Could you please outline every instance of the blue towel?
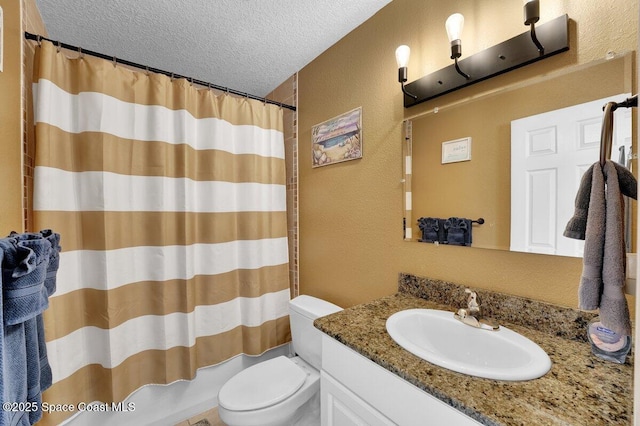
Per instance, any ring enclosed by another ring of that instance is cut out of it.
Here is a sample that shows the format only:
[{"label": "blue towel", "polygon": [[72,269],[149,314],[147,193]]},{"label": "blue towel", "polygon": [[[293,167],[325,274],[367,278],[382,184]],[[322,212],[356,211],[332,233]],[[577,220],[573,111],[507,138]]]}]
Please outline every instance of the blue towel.
[{"label": "blue towel", "polygon": [[60,235],[49,229],[40,231],[40,233],[51,245],[51,249],[47,271],[46,279],[44,285],[47,292],[47,296],[51,296],[56,290],[56,276],[59,265],[59,254],[61,250],[60,241]]},{"label": "blue towel", "polygon": [[[42,315],[38,315],[36,318],[29,320],[24,323],[24,329],[26,350],[27,396],[27,401],[32,408],[41,407],[42,399],[42,393],[40,385],[41,368],[40,367],[40,344],[38,336],[38,330],[37,319]],[[42,413],[40,409],[29,411],[29,421],[31,425],[40,420]]]},{"label": "blue towel", "polygon": [[[3,358],[1,379],[3,398],[2,402],[19,403],[27,402],[28,396],[26,370],[27,361],[26,346],[26,341],[24,324],[10,325],[3,327],[3,339],[0,350]],[[9,411],[1,410],[0,425],[17,425],[22,426],[31,424],[28,411]]]},{"label": "blue towel", "polygon": [[444,226],[447,232],[447,243],[451,245],[455,245],[470,246],[472,243],[472,221],[469,219],[454,217],[450,217],[445,222]]},{"label": "blue towel", "polygon": [[43,390],[50,386],[52,381],[51,370],[47,360],[42,313],[48,306],[48,298],[55,290],[55,275],[58,268],[60,236],[46,229],[40,233],[12,234],[8,237],[0,240],[0,261],[1,267],[0,318],[3,328],[2,339],[0,343],[0,388],[2,392],[2,402],[21,404],[27,402],[27,406],[38,410],[16,411],[1,411],[0,416],[0,426],[9,425],[32,425],[42,417],[41,406],[41,395]]},{"label": "blue towel", "polygon": [[[42,274],[42,281],[38,284],[38,274],[42,268],[36,268],[37,255],[29,248],[29,244],[19,244],[17,238],[0,239],[0,251],[2,255],[2,268],[3,328],[3,341],[0,346],[2,352],[3,366],[2,374],[3,378],[2,388],[3,402],[15,403],[20,404],[29,401],[29,387],[34,378],[28,372],[29,364],[33,365],[33,347],[31,347],[30,360],[27,353],[30,346],[37,345],[37,340],[33,342],[34,333],[26,331],[35,323],[35,318],[41,310],[41,291],[44,285],[44,274]],[[2,415],[3,425],[31,425],[30,411],[9,410],[3,410]],[[31,271],[37,272],[30,276]]]},{"label": "blue towel", "polygon": [[444,230],[441,223],[442,221],[441,219],[430,217],[422,217],[418,219],[418,225],[422,232],[421,242],[439,242],[443,240]]},{"label": "blue towel", "polygon": [[[59,267],[59,254],[61,250],[60,241],[60,235],[48,229],[41,231],[41,235],[51,244],[51,250],[44,285],[47,294],[47,298],[55,292],[56,288],[56,281],[57,271]],[[38,337],[38,342],[40,358],[40,388],[42,392],[49,388],[52,384],[52,374],[47,355],[44,330],[44,325],[41,313],[36,318]],[[46,304],[48,307],[48,300]]]},{"label": "blue towel", "polygon": [[0,248],[4,253],[4,258],[2,266],[2,289],[4,297],[4,324],[15,325],[36,317],[48,307],[48,296],[44,297],[47,293],[44,286],[51,249],[51,245],[47,239],[43,238],[41,234],[17,234],[13,233],[10,237],[0,240]]}]

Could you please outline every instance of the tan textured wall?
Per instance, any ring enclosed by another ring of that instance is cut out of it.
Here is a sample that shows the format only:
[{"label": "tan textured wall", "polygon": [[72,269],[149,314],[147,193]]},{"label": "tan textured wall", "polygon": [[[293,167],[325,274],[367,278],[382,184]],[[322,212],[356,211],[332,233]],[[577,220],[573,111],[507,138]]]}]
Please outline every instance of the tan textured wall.
[{"label": "tan textured wall", "polygon": [[[542,2],[541,24],[567,12],[570,18],[571,51],[565,53],[410,109],[403,108],[394,55],[395,48],[401,44],[410,44],[409,82],[450,64],[448,43],[443,23],[451,13],[462,12],[466,19],[463,37],[463,55],[470,55],[527,30],[522,21],[522,2],[510,0],[475,1],[395,0],[300,71],[298,80],[299,102],[300,291],[327,299],[342,306],[348,306],[396,292],[397,274],[401,271],[574,307],[577,303],[577,290],[581,267],[580,259],[527,254],[475,248],[438,246],[404,242],[402,238],[402,120],[429,108],[539,74],[601,58],[610,50],[621,51],[637,49],[638,7],[636,0],[584,0],[577,2],[550,0]],[[359,106],[363,107],[363,159],[311,169],[311,126]]]},{"label": "tan textured wall", "polygon": [[3,70],[0,74],[0,180],[3,184],[0,192],[0,235],[7,235],[11,230],[19,231],[23,230],[22,211],[23,194],[22,169],[22,91],[21,87],[22,59],[22,40],[21,2],[13,0],[0,0],[0,6],[3,10],[4,18],[4,29]]}]

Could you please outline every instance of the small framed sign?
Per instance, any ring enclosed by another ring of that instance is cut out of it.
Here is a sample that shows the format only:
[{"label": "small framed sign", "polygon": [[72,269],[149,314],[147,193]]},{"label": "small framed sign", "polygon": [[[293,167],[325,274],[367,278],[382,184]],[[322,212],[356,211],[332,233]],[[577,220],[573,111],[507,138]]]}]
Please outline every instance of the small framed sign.
[{"label": "small framed sign", "polygon": [[467,161],[471,160],[471,144],[472,140],[471,137],[468,137],[445,142],[442,143],[442,164],[457,162]]}]

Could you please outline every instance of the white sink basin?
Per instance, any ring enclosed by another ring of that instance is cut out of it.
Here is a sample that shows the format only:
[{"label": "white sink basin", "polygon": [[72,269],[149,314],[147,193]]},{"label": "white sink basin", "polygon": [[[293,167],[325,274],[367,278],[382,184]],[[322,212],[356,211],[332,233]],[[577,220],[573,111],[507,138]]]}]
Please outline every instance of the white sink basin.
[{"label": "white sink basin", "polygon": [[531,340],[509,329],[502,326],[496,331],[481,329],[467,325],[454,318],[454,312],[429,309],[411,309],[398,312],[390,316],[386,323],[387,331],[396,343],[413,354],[436,365],[464,374],[491,379],[512,381],[529,380],[541,377],[551,369],[551,360],[544,350]]}]

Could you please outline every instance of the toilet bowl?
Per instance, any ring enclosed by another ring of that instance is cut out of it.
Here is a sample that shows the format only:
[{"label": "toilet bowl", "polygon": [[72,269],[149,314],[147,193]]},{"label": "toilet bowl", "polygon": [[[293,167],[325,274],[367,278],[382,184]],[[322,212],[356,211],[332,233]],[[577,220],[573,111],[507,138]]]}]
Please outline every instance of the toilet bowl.
[{"label": "toilet bowl", "polygon": [[222,386],[218,395],[218,412],[221,420],[229,426],[288,426],[295,425],[308,426],[320,423],[319,402],[321,355],[321,332],[313,327],[313,321],[317,318],[343,309],[326,301],[307,296],[300,296],[290,301],[290,319],[293,349],[297,356],[290,357],[280,356],[257,364],[242,371],[234,376]]},{"label": "toilet bowl", "polygon": [[227,382],[220,391],[218,398],[219,405],[218,410],[220,418],[229,426],[272,426],[293,425],[304,415],[303,410],[314,395],[318,393],[320,386],[320,373],[298,357],[289,358],[281,356],[276,358],[257,364],[242,371]]}]

